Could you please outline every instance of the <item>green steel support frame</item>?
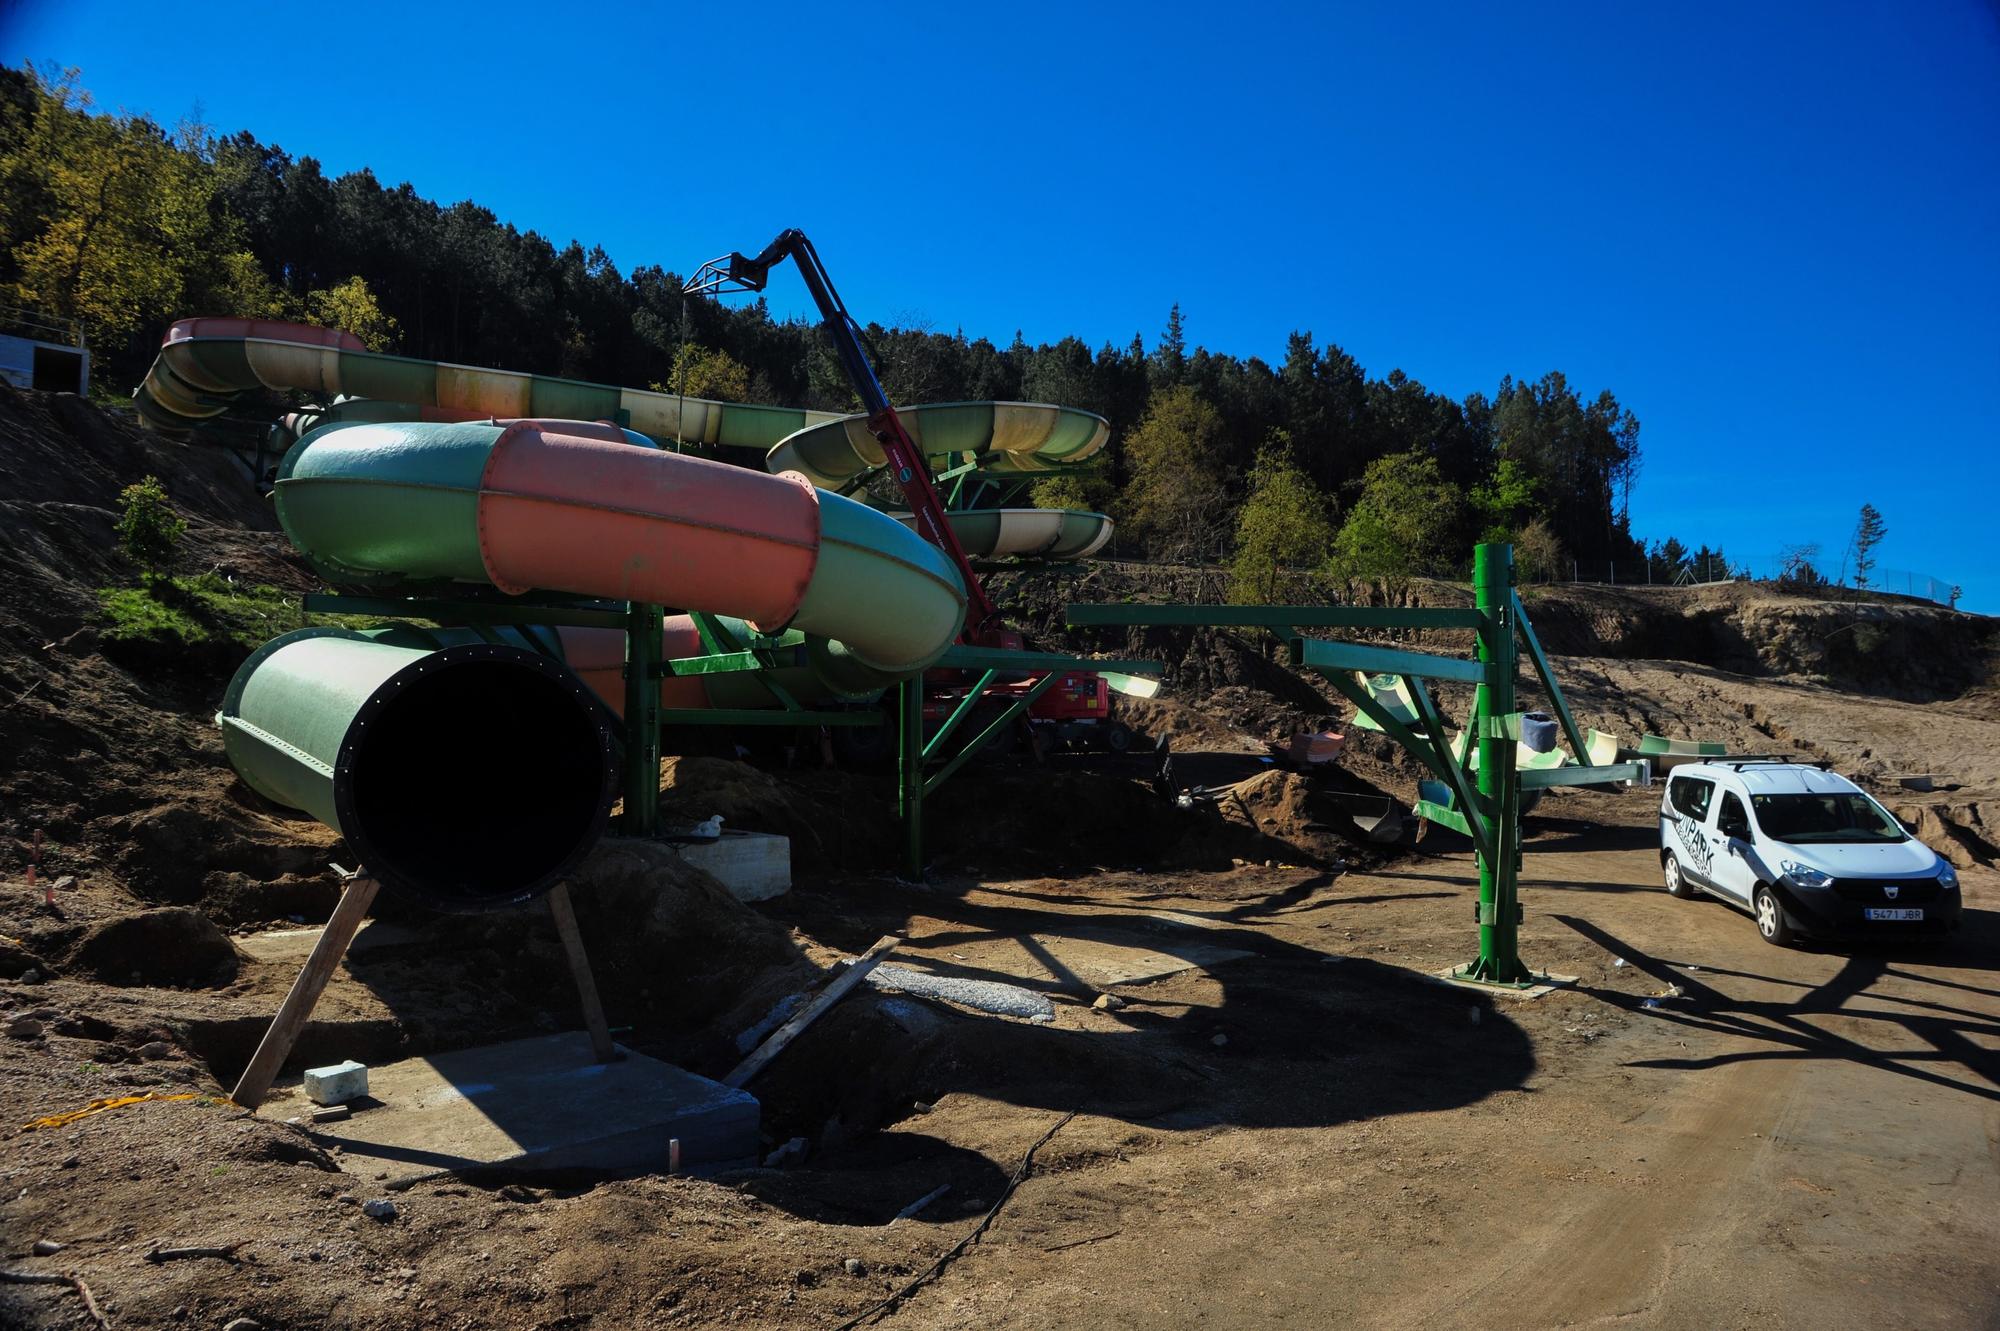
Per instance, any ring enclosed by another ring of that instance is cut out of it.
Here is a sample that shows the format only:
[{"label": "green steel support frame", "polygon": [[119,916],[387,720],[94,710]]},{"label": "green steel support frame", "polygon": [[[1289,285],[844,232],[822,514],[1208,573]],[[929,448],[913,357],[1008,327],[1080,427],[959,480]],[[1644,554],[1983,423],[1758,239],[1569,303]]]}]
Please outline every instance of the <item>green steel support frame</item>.
[{"label": "green steel support frame", "polygon": [[[1443,608],[1078,604],[1067,607],[1070,626],[1263,627],[1286,642],[1294,663],[1312,668],[1437,776],[1452,795],[1453,809],[1420,800],[1416,808],[1423,815],[1465,833],[1473,841],[1478,869],[1478,956],[1452,973],[1458,981],[1521,989],[1549,980],[1527,968],[1519,956],[1522,789],[1647,780],[1644,762],[1520,772],[1516,760],[1520,723],[1516,709],[1517,633],[1578,759],[1589,752],[1515,590],[1511,545],[1487,543],[1474,549],[1473,608]],[[1476,662],[1418,652],[1306,638],[1301,631],[1314,628],[1473,628],[1478,636]],[[1455,754],[1426,683],[1427,677],[1474,683],[1476,696],[1467,739],[1479,745],[1479,771],[1468,775],[1470,748]],[[1422,734],[1390,713],[1351,675],[1353,671],[1397,674],[1407,679]]]}]

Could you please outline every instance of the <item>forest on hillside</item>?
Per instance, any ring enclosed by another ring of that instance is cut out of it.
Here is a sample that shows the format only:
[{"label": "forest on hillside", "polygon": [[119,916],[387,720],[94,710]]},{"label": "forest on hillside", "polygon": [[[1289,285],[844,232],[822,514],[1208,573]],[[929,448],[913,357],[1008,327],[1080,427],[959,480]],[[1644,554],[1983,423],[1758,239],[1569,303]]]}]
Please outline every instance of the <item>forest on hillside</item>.
[{"label": "forest on hillside", "polygon": [[[129,393],[172,319],[198,314],[290,318],[347,328],[375,350],[728,399],[840,410],[857,405],[815,323],[775,319],[763,302],[727,305],[681,295],[682,276],[653,264],[622,271],[602,249],[522,231],[471,200],[442,205],[362,170],[329,179],[315,158],[187,121],[172,127],[97,107],[74,70],[0,69],[0,302],[76,321],[94,348],[99,381]],[[1527,576],[1549,576],[1572,561],[1644,568],[1666,581],[1691,557],[1722,564],[1720,552],[1635,540],[1626,513],[1640,469],[1639,420],[1608,390],[1585,395],[1556,370],[1455,400],[1397,368],[1377,379],[1337,345],[1294,330],[1275,362],[1192,347],[1177,305],[1154,337],[1094,347],[1073,336],[1036,346],[920,327],[868,326],[886,389],[897,403],[982,399],[1047,401],[1089,409],[1112,423],[1108,461],[1093,474],[1056,477],[1036,487],[1037,504],[1100,507],[1121,519],[1120,550],[1159,558],[1234,562],[1239,595],[1298,595],[1300,575],[1462,574],[1475,540],[1512,539]]]}]

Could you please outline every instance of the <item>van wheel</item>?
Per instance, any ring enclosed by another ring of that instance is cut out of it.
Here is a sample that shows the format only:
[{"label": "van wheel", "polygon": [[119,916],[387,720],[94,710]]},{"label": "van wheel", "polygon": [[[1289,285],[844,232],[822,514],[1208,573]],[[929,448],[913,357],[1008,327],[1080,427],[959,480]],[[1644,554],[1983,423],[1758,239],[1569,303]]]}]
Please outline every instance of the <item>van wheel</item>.
[{"label": "van wheel", "polygon": [[1664,859],[1663,870],[1666,889],[1672,896],[1682,899],[1691,899],[1698,894],[1697,890],[1684,874],[1676,856],[1670,851]]},{"label": "van wheel", "polygon": [[1768,885],[1759,884],[1753,894],[1753,908],[1759,933],[1767,943],[1779,946],[1788,946],[1793,940],[1793,932],[1785,918],[1781,907]]}]

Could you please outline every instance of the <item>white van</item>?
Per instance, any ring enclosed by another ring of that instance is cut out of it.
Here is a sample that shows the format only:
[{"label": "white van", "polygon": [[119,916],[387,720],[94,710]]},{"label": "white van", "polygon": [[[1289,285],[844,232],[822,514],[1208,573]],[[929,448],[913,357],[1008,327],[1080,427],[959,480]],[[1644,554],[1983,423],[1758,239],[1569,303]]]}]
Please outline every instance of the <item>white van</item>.
[{"label": "white van", "polygon": [[1680,898],[1710,893],[1751,913],[1764,940],[1781,946],[1801,934],[1824,938],[1935,936],[1956,930],[1962,903],[1956,871],[1854,783],[1819,766],[1772,760],[1717,760],[1680,766],[1671,773],[1660,807],[1660,857],[1667,891]]}]

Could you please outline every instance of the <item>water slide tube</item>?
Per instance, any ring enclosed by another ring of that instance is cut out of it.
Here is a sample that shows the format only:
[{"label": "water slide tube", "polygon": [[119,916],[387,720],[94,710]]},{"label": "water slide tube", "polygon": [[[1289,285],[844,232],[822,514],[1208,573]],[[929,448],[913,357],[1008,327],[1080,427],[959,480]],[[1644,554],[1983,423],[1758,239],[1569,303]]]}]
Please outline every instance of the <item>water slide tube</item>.
[{"label": "water slide tube", "polygon": [[837,413],[726,403],[558,378],[410,359],[367,351],[353,335],[334,330],[270,320],[206,317],[181,320],[169,327],[157,359],[133,397],[139,414],[153,428],[173,434],[221,414],[234,396],[265,389],[285,389],[414,405],[442,419],[528,418],[618,421],[655,439],[766,450],[786,435],[815,423],[840,419]]},{"label": "water slide tube", "polygon": [[[471,582],[517,595],[535,588],[737,616],[794,652],[788,675],[812,698],[864,694],[927,668],[960,633],[967,599],[956,570],[940,551],[882,513],[815,488],[798,475],[772,475],[634,444],[628,432],[599,422],[524,420],[505,422],[378,422],[322,427],[299,441],[280,464],[274,500],[285,533],[330,582],[385,590]],[[236,674],[219,719],[231,760],[253,789],[337,827],[382,879],[448,910],[506,905],[542,890],[597,838],[610,791],[603,716],[582,697],[587,683],[616,708],[622,703],[623,639],[617,632],[555,631],[567,670],[543,650],[552,629],[529,627],[495,645],[465,641],[464,631],[288,634],[254,655]],[[663,681],[669,706],[725,705],[730,695],[697,678]],[[669,620],[668,658],[703,653],[691,620]]]},{"label": "water slide tube", "polygon": [[[171,325],[155,362],[134,396],[138,413],[153,428],[175,434],[224,412],[231,398],[266,388],[324,394],[331,405],[287,417],[282,424],[296,435],[333,422],[550,418],[617,421],[658,441],[767,450],[767,471],[799,470],[822,488],[839,489],[883,460],[860,416],[721,402],[557,378],[423,361],[369,352],[350,333],[271,320],[191,317]],[[1003,478],[1050,474],[1086,461],[1104,448],[1109,424],[1091,413],[1042,403],[957,403],[908,408],[900,412],[912,434],[933,458],[971,457],[986,460],[986,474]],[[1100,549],[1112,533],[1112,520],[1101,514],[1054,510],[1008,509],[967,511],[948,518],[975,558],[1020,554],[1074,560]]]},{"label": "water slide tube", "polygon": [[337,830],[376,878],[441,910],[489,910],[529,899],[553,884],[594,844],[606,824],[615,782],[611,733],[575,675],[539,652],[477,641],[440,650],[400,646],[336,628],[307,628],[275,638],[252,655],[233,677],[217,718],[228,755],[245,784],[278,804],[305,811]]},{"label": "water slide tube", "polygon": [[[1079,465],[1099,453],[1108,439],[1109,423],[1092,413],[1049,404],[972,402],[925,405],[898,410],[907,429],[929,458],[980,462],[983,475],[1003,479],[1050,475]],[[961,511],[946,515],[968,554],[978,557],[1025,555],[1073,561],[1093,554],[1111,538],[1115,524],[1104,514],[1072,510],[1008,508]],[[797,470],[824,488],[840,489],[887,461],[862,416],[854,415],[808,425],[780,441],[766,456],[767,471]],[[909,514],[897,514],[900,521],[914,522]]]}]

